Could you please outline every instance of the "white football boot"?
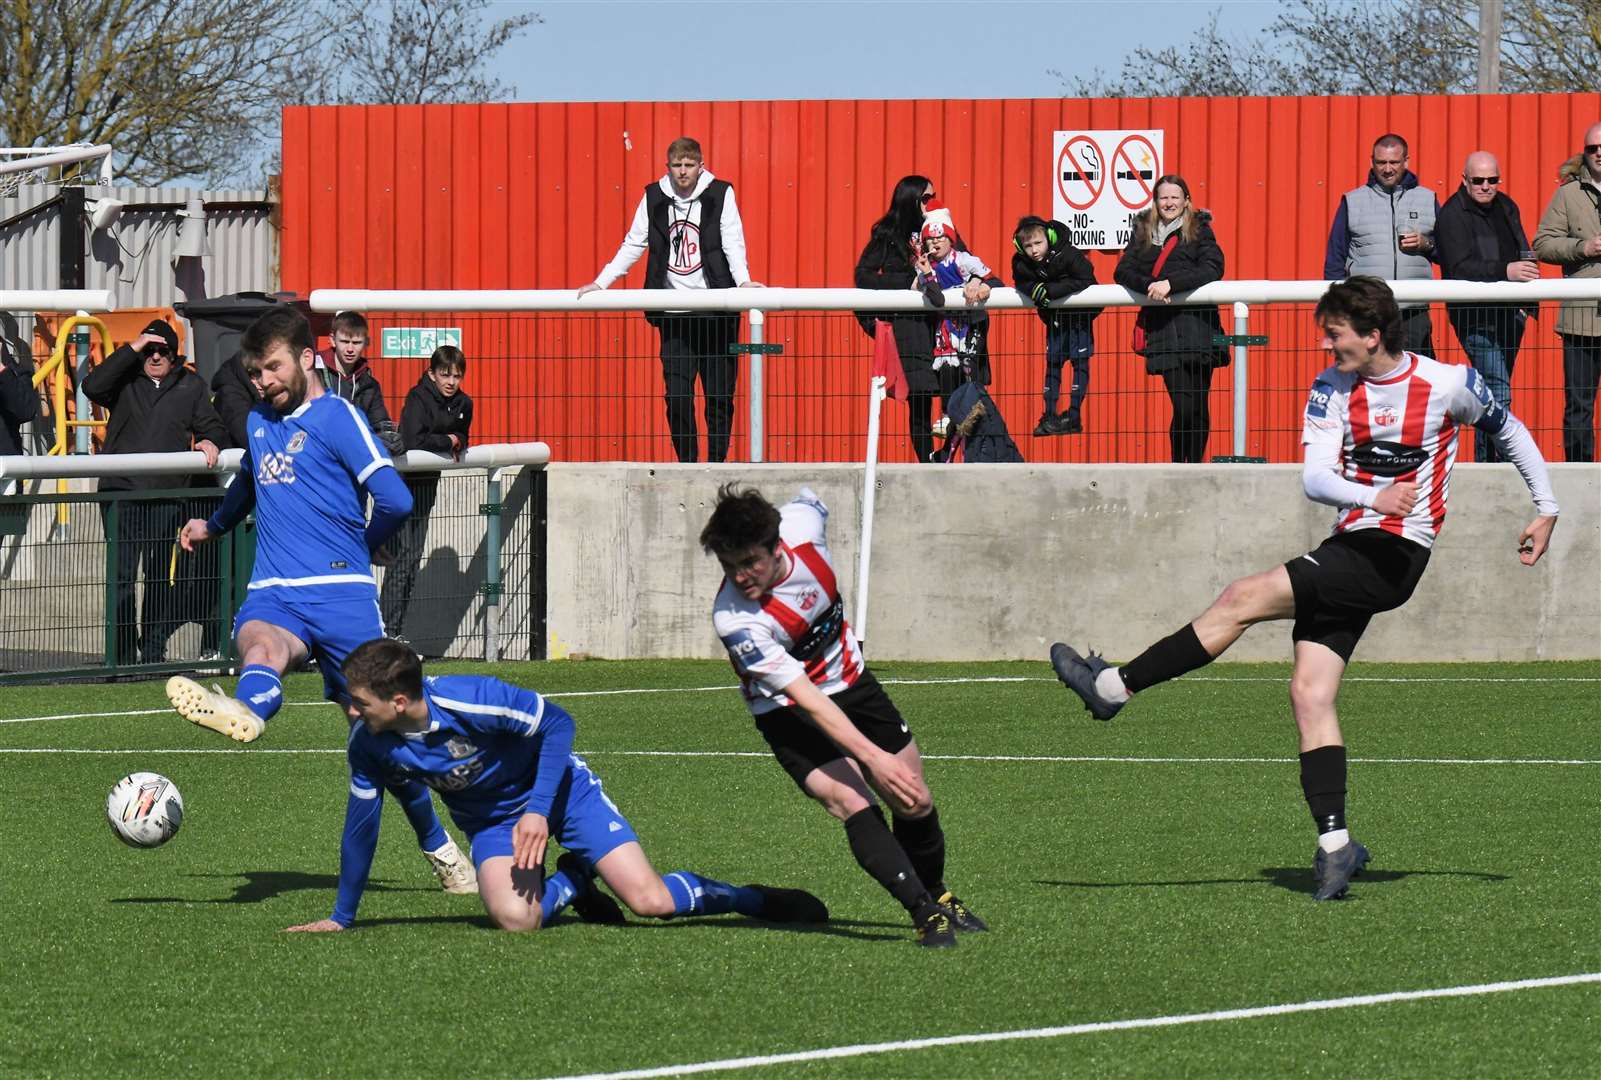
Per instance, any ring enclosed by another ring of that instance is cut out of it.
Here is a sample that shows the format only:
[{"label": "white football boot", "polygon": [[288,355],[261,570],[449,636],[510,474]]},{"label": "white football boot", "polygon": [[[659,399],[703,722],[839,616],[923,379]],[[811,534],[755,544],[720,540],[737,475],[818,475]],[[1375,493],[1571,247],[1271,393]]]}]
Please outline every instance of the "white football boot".
[{"label": "white football boot", "polygon": [[479,890],[476,874],[472,863],[452,840],[448,839],[446,843],[437,850],[423,853],[445,892],[453,894],[477,894]]},{"label": "white football boot", "polygon": [[166,686],[166,693],[174,709],[186,719],[198,725],[228,736],[239,742],[250,742],[261,736],[266,724],[241,701],[223,693],[219,685],[210,692],[195,681],[183,676],[172,676]]}]

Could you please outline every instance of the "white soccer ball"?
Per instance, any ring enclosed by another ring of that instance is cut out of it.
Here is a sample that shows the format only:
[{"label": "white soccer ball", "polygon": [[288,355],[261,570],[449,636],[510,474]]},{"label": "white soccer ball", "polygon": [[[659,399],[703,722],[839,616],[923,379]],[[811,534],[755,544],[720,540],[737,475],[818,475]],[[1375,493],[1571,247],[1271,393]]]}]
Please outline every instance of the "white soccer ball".
[{"label": "white soccer ball", "polygon": [[107,816],[113,833],[127,845],[140,848],[154,848],[170,840],[180,828],[183,818],[183,803],[181,795],[171,780],[154,772],[135,772],[121,779],[113,788],[107,797]]}]

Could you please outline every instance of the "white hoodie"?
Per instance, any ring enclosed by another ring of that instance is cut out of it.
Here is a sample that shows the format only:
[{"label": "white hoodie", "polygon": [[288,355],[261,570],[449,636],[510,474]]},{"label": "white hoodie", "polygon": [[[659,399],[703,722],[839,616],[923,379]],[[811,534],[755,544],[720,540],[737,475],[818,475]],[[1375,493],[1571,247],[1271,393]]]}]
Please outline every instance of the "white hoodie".
[{"label": "white hoodie", "polygon": [[[642,195],[630,227],[616,254],[597,276],[594,282],[604,290],[623,277],[648,249],[649,224],[646,199]],[[690,240],[698,235],[702,207],[700,197],[715,178],[711,172],[703,169],[692,195],[687,198],[678,196],[669,175],[664,175],[657,183],[669,199],[669,245],[677,232],[687,232]],[[750,280],[743,229],[733,190],[730,186],[724,198],[720,224],[722,245],[735,285],[743,285]],[[668,281],[669,287],[683,289],[707,289],[698,244],[691,243],[681,259],[669,258]]]}]

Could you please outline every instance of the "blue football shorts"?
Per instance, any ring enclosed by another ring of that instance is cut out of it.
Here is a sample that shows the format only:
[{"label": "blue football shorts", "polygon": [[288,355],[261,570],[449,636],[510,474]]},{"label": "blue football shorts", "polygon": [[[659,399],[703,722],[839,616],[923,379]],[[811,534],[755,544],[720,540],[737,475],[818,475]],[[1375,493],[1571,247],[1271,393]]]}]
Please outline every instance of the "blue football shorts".
[{"label": "blue football shorts", "polygon": [[[578,854],[592,866],[621,845],[639,840],[627,819],[604,792],[599,778],[578,755],[570,755],[567,774],[563,779],[548,819],[552,838],[565,848]],[[512,833],[520,814],[493,823],[469,836],[474,867],[480,867],[487,858],[514,855]]]},{"label": "blue football shorts", "polygon": [[347,697],[342,662],[357,646],[384,635],[382,620],[376,596],[331,599],[294,595],[309,591],[278,588],[251,590],[237,614],[233,629],[235,637],[246,621],[261,621],[288,631],[304,643],[323,675],[325,699],[344,703]]}]

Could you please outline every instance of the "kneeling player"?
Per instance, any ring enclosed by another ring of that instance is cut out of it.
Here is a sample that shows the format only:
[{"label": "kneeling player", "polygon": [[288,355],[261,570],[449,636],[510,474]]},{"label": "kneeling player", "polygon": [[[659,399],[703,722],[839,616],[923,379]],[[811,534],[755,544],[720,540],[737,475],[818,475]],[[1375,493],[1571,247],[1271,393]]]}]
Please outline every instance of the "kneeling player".
[{"label": "kneeling player", "polygon": [[[699,538],[704,549],[718,557],[726,576],[714,602],[713,623],[730,657],[757,725],[777,759],[802,790],[843,823],[850,848],[862,868],[898,900],[912,916],[920,943],[934,948],[956,944],[955,931],[983,931],[988,926],[947,889],[944,882],[945,842],[916,744],[892,701],[868,669],[846,618],[825,541],[827,507],[807,488],[781,510],[768,503],[756,489],[720,488],[717,505]],[[890,804],[894,819],[893,834],[873,800],[869,785]]]},{"label": "kneeling player", "polygon": [[[356,647],[344,662],[353,726],[348,746],[351,781],[337,900],[331,918],[289,929],[297,931],[338,931],[353,922],[376,847],[383,785],[401,780],[418,780],[439,792],[454,820],[469,835],[482,899],[489,915],[503,930],[537,930],[570,904],[586,921],[622,922],[616,903],[595,888],[596,873],[635,914],[660,918],[733,912],[770,921],[824,922],[828,909],[808,892],[755,885],[735,886],[686,871],[657,875],[629,823],[603,791],[600,780],[571,749],[575,727],[569,714],[537,693],[485,676],[423,677],[420,662],[408,646],[390,639],[375,639]],[[557,872],[546,879],[543,872],[546,844],[553,837],[569,850],[557,860]]]}]

